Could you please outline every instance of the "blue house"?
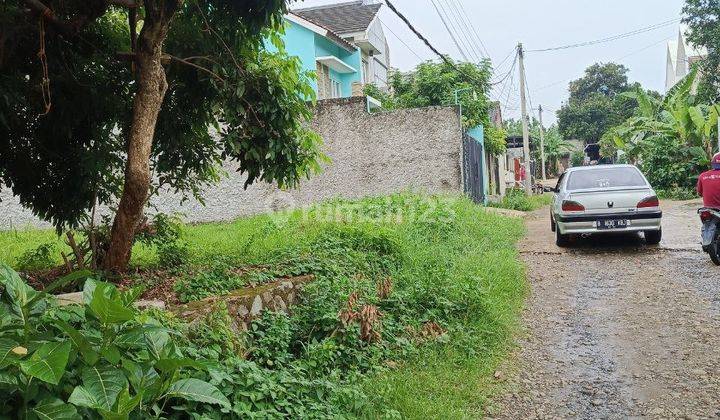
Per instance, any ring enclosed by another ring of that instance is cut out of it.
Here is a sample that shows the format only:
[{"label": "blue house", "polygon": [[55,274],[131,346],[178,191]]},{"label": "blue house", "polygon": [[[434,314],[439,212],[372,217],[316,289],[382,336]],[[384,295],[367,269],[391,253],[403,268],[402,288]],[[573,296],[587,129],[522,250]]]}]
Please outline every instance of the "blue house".
[{"label": "blue house", "polygon": [[284,16],[287,24],[283,38],[288,54],[299,58],[305,71],[316,71],[317,81],[313,83],[318,99],[341,98],[360,94],[363,84],[372,83],[382,89],[386,88],[388,71],[390,67],[389,50],[378,13],[382,5],[372,0],[356,0],[307,8],[295,9]]},{"label": "blue house", "polygon": [[339,98],[352,96],[353,83],[362,83],[362,56],[360,48],[354,44],[344,39],[332,31],[290,12],[285,17],[288,24],[284,37],[285,47],[288,53],[299,58],[305,71],[316,71],[317,80],[312,83],[320,99]]}]

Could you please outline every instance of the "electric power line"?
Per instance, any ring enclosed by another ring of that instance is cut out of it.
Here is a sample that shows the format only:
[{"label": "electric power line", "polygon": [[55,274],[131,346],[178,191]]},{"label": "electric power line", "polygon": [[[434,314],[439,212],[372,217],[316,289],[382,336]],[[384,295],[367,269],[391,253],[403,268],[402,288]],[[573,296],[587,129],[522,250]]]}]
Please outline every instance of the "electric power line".
[{"label": "electric power line", "polygon": [[517,52],[516,54],[512,64],[508,72],[503,76],[501,76],[500,80],[493,82],[491,82],[491,85],[497,85],[503,83],[513,72],[515,68],[515,65],[517,61],[518,57]]},{"label": "electric power line", "polygon": [[[662,40],[654,42],[640,49],[634,51],[621,57],[610,60],[612,61],[620,61],[653,47],[659,44],[667,41],[675,37],[673,34],[672,36],[664,38]],[[549,88],[568,81],[574,79],[572,77],[561,80],[545,85],[534,90],[537,92]]]},{"label": "electric power line", "polygon": [[468,57],[466,53],[458,40],[455,36],[453,32],[450,28],[450,26],[441,12],[434,0],[430,0],[437,13],[441,20],[444,26],[451,38],[453,42],[463,58],[467,61]]},{"label": "electric power line", "polygon": [[469,15],[466,11],[463,4],[461,0],[457,0],[460,7],[463,15],[467,21],[476,39],[479,43],[484,53],[487,58],[491,58],[489,53],[485,45],[475,27],[470,20]]},{"label": "electric power line", "polygon": [[439,52],[439,50],[431,44],[429,40],[424,36],[411,24],[406,16],[400,12],[390,0],[384,0],[390,10],[403,21],[408,28],[434,53],[448,65],[464,76],[470,81],[482,85],[486,83],[468,74],[460,68],[451,60],[445,55]]},{"label": "electric power line", "polygon": [[526,52],[544,52],[562,50],[599,44],[613,41],[636,35],[655,30],[669,26],[679,22],[682,19],[676,18],[674,19],[624,33],[600,39],[561,46],[547,48],[527,50]]},{"label": "electric power line", "polygon": [[507,61],[513,54],[514,52],[515,54],[517,53],[516,49],[513,48],[497,66],[495,66],[494,71],[494,72],[498,72]]},{"label": "electric power line", "polygon": [[471,51],[474,57],[476,62],[480,62],[484,56],[471,38],[470,31],[463,18],[455,2],[452,0],[437,0],[440,4],[444,1],[448,7],[449,13],[452,17],[456,26],[459,30],[460,35],[464,40],[467,50]]},{"label": "electric power line", "polygon": [[424,59],[416,52],[401,38],[388,26],[381,20],[380,20],[378,16],[378,20],[384,28],[385,28],[396,38],[413,54],[419,59],[424,61],[426,59]]}]

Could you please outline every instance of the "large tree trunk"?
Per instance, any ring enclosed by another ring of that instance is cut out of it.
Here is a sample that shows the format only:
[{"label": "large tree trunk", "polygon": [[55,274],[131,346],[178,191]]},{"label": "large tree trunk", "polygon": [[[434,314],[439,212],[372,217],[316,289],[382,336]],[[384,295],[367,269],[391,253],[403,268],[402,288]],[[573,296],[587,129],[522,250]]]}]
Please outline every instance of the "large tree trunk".
[{"label": "large tree trunk", "polygon": [[167,88],[165,72],[161,64],[162,46],[167,34],[170,20],[178,6],[179,0],[146,0],[144,3],[146,16],[139,37],[135,55],[137,90],[133,104],[132,123],[127,144],[127,158],[123,191],[112,227],[108,253],[104,261],[104,269],[121,273],[127,269],[130,258],[135,232],[142,219],[145,206],[148,198],[151,179],[150,160],[154,133],[158,116]]}]

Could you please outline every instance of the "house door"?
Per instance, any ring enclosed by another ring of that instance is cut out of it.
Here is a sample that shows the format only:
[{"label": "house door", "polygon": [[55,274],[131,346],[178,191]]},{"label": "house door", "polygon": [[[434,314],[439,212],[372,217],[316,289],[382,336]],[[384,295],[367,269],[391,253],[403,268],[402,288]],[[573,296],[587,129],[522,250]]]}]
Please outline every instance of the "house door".
[{"label": "house door", "polygon": [[483,151],[483,147],[481,143],[468,135],[464,135],[463,142],[463,161],[464,189],[466,194],[476,203],[484,203],[485,199],[482,161]]}]

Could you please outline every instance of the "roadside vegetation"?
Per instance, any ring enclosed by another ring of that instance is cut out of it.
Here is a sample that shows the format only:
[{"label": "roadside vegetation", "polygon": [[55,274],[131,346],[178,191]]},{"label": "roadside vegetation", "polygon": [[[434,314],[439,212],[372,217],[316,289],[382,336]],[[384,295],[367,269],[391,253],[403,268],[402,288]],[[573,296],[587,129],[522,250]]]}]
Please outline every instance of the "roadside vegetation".
[{"label": "roadside vegetation", "polygon": [[709,167],[709,161],[714,151],[717,135],[717,124],[720,104],[704,104],[694,92],[693,87],[696,82],[697,72],[693,71],[690,75],[671,89],[664,98],[656,98],[640,89],[621,94],[638,102],[639,106],[635,115],[609,131],[600,142],[605,155],[614,155],[621,151],[621,161],[636,163],[662,195],[669,198],[686,199],[694,197],[695,184],[699,175]]},{"label": "roadside vegetation", "polygon": [[[298,211],[240,219],[234,222],[182,227],[169,218],[163,246],[152,240],[140,240],[133,253],[132,272],[117,287],[99,274],[82,273],[60,278],[60,288],[85,290],[85,305],[57,308],[52,298],[25,285],[29,277],[58,263],[59,241],[48,242],[52,232],[6,232],[0,235],[0,243],[11,244],[19,237],[30,239],[37,247],[5,249],[2,259],[17,269],[32,260],[22,278],[8,267],[0,272],[3,312],[0,322],[0,379],[0,416],[40,415],[53,410],[66,414],[66,418],[110,416],[138,418],[191,416],[208,418],[351,417],[463,418],[481,416],[492,388],[494,367],[505,353],[525,291],[524,274],[514,245],[523,232],[522,221],[487,213],[465,198],[424,196],[406,193],[357,201],[331,201],[304,212]],[[132,307],[133,300],[170,278],[175,296],[187,301],[228,292],[230,287],[304,274],[315,275],[290,315],[265,311],[246,332],[233,330],[230,315],[221,303],[208,317],[191,326],[170,313],[158,310],[138,311]],[[113,383],[110,393],[100,394],[103,383]],[[47,360],[49,369],[41,369],[40,360]]]},{"label": "roadside vegetation", "polygon": [[534,194],[529,196],[525,194],[524,190],[516,188],[506,190],[506,194],[500,201],[494,202],[489,202],[487,206],[528,212],[536,210],[551,203],[552,198],[552,194],[542,194],[538,195]]}]

